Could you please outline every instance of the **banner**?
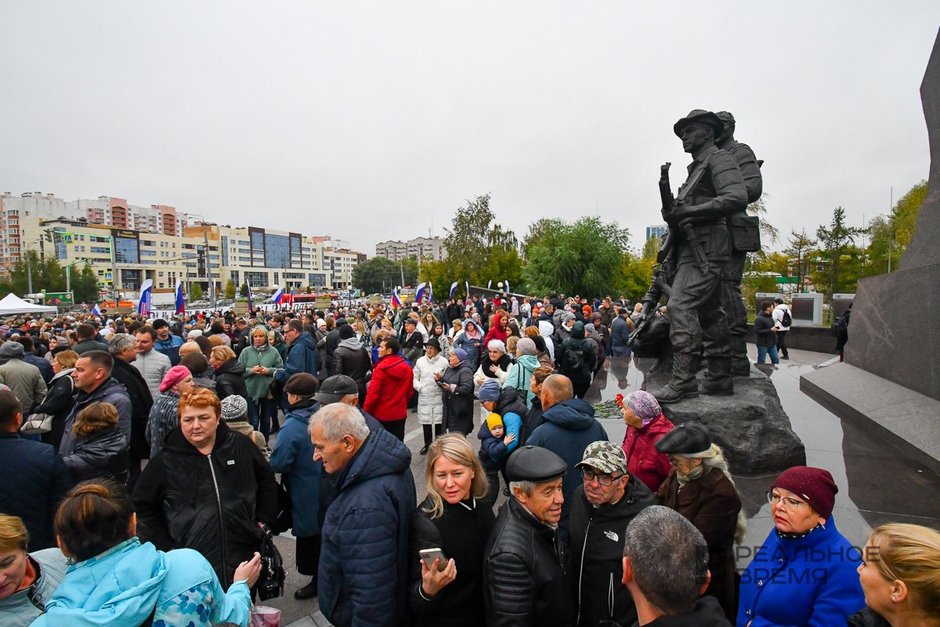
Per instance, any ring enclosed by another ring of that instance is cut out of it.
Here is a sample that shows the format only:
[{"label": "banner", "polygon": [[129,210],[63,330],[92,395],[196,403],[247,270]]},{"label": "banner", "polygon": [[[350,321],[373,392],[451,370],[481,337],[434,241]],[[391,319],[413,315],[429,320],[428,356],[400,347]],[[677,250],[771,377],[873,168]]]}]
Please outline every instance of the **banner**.
[{"label": "banner", "polygon": [[183,286],[181,282],[177,281],[175,289],[175,303],[176,313],[179,314],[185,313],[185,296],[183,292]]}]

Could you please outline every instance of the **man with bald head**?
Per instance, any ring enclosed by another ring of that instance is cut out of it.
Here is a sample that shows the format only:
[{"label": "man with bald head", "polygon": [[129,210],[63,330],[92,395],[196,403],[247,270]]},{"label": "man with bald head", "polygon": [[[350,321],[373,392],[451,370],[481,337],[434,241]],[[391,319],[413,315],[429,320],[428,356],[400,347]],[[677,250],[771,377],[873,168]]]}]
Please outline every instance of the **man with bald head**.
[{"label": "man with bald head", "polygon": [[546,448],[561,457],[568,464],[562,487],[565,501],[563,506],[561,524],[566,527],[571,496],[576,487],[581,485],[580,472],[576,465],[582,460],[585,449],[590,443],[600,440],[608,440],[608,436],[602,425],[595,419],[593,406],[585,401],[574,397],[573,383],[565,375],[555,374],[546,378],[542,385],[540,397],[543,413],[543,423],[533,431],[526,444]]}]

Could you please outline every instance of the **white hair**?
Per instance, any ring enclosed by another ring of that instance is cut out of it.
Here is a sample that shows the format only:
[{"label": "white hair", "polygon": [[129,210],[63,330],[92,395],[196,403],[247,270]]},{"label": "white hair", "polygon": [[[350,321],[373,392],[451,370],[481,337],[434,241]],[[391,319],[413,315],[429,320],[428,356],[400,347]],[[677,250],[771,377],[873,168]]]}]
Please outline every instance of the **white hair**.
[{"label": "white hair", "polygon": [[311,434],[315,425],[321,425],[324,437],[331,442],[339,442],[344,436],[349,435],[358,441],[364,441],[369,436],[369,429],[361,412],[355,407],[341,403],[332,403],[322,408],[312,415],[310,421],[308,429]]}]

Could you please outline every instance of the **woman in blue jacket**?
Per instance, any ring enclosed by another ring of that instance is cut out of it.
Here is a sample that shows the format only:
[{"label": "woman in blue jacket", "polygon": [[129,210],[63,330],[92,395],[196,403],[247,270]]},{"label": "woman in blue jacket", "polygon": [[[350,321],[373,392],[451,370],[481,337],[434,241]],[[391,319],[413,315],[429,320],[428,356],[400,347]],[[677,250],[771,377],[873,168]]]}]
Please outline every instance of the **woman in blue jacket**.
[{"label": "woman in blue jacket", "polygon": [[235,569],[234,580],[227,593],[223,591],[211,565],[196,551],[185,548],[162,553],[149,543],[141,543],[136,536],[136,519],[130,498],[123,486],[110,480],[80,483],[66,496],[56,515],[55,530],[63,553],[73,561],[52,597],[46,604],[45,612],[32,626],[65,625],[75,626],[116,625],[160,624],[199,626],[222,623],[247,625],[251,602],[249,588],[257,579],[260,572],[260,554],[241,564]]},{"label": "woman in blue jacket", "polygon": [[860,552],[837,529],[831,514],[838,489],[830,473],[824,469],[798,466],[784,471],[774,482],[768,495],[775,526],[742,576],[737,625],[755,627],[775,625],[797,625],[825,627],[847,624],[848,617],[865,607],[864,596],[856,570],[861,562]]},{"label": "woman in blue jacket", "polygon": [[281,474],[291,497],[292,507],[292,532],[296,539],[296,564],[299,573],[312,577],[311,582],[295,591],[294,597],[301,600],[312,598],[317,594],[317,573],[321,544],[318,516],[322,462],[313,460],[313,448],[308,430],[310,417],[321,407],[314,397],[318,390],[318,379],[311,373],[296,373],[288,380],[284,389],[290,409],[280,430],[270,460],[272,470]]}]

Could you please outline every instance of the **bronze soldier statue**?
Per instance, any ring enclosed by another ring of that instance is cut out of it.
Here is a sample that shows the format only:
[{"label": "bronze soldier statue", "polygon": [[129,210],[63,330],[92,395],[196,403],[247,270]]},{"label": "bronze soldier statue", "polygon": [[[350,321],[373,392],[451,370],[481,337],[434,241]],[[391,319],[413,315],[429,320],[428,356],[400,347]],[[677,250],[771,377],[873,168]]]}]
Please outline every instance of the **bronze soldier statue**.
[{"label": "bronze soldier statue", "polygon": [[[715,139],[724,132],[724,124],[713,112],[694,110],[674,124],[674,131],[682,140],[684,150],[692,155],[693,161],[688,167],[688,177],[672,203],[664,196],[663,217],[669,226],[659,260],[672,276],[668,307],[670,322],[670,342],[673,352],[672,376],[670,382],[652,394],[663,404],[696,396],[699,392],[696,376],[700,357],[703,353],[709,362],[701,392],[708,394],[732,394],[729,328],[721,302],[722,275],[731,255],[731,241],[727,221],[728,217],[747,209],[747,192],[738,164],[729,153],[716,147]],[[644,311],[652,311],[661,291],[653,286],[644,299]],[[665,177],[668,165],[662,170]]]},{"label": "bronze soldier statue", "polygon": [[[731,371],[733,376],[750,376],[750,364],[746,348],[747,324],[747,312],[741,290],[741,286],[747,253],[759,251],[761,247],[758,218],[747,214],[745,207],[727,218],[731,236],[731,254],[723,272],[721,302],[728,322],[731,351]],[[723,122],[723,130],[716,139],[716,146],[733,156],[741,172],[747,192],[747,204],[756,202],[762,195],[762,180],[760,164],[749,146],[734,139],[735,119],[731,113],[722,111],[715,114]]]}]

